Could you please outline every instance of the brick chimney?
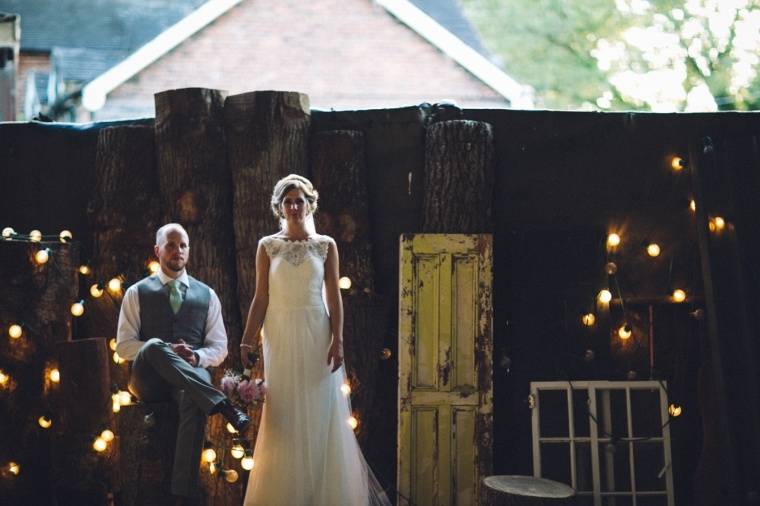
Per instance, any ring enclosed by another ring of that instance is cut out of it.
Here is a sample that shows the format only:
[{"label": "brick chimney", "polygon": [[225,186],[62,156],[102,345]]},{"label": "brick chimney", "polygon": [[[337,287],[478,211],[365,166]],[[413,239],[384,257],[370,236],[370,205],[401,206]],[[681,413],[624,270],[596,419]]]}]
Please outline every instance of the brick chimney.
[{"label": "brick chimney", "polygon": [[16,101],[16,78],[19,55],[20,27],[20,17],[15,14],[0,13],[0,121],[15,121]]}]

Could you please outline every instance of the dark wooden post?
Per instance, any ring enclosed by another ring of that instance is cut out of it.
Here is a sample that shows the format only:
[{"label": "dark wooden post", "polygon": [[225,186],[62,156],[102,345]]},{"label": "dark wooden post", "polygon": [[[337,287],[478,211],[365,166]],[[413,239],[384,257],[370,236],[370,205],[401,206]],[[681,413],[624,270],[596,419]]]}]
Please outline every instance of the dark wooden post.
[{"label": "dark wooden post", "polygon": [[468,120],[451,120],[435,123],[428,127],[425,142],[425,169],[423,203],[423,232],[448,233],[477,233],[490,232],[492,228],[491,214],[494,183],[494,171],[493,162],[494,152],[492,126],[487,123]]},{"label": "dark wooden post", "polygon": [[[187,229],[190,239],[190,257],[188,270],[190,274],[212,287],[220,297],[223,316],[229,339],[229,355],[226,363],[237,364],[237,348],[242,330],[239,308],[236,296],[235,257],[235,244],[232,225],[232,196],[231,179],[226,157],[223,114],[224,91],[198,88],[189,88],[162,92],[155,95],[156,111],[156,147],[158,155],[158,170],[164,222],[180,222]],[[240,503],[242,499],[242,483],[229,484],[205,471],[200,473],[208,496],[207,505],[219,505]],[[227,437],[221,416],[212,416],[207,427],[208,439],[218,448],[224,445]],[[218,386],[223,367],[216,370],[214,380]]]},{"label": "dark wooden post", "polygon": [[271,193],[275,183],[284,176],[291,173],[307,176],[307,144],[311,118],[308,96],[299,92],[277,91],[258,91],[228,97],[225,102],[225,122],[227,137],[227,152],[233,180],[234,198],[233,217],[237,268],[239,310],[244,322],[255,290],[255,257],[259,238],[278,231],[279,225],[270,208]]},{"label": "dark wooden post", "polygon": [[[153,256],[153,246],[155,242],[155,232],[159,225],[159,194],[154,143],[154,130],[152,126],[114,126],[99,131],[96,153],[94,192],[88,207],[88,212],[91,234],[91,261],[92,274],[87,278],[87,291],[92,284],[99,284],[103,289],[112,277],[122,276],[126,285],[132,284],[147,275],[147,264]],[[104,289],[100,298],[88,296],[81,335],[91,337],[102,336],[108,339],[115,337],[121,298],[121,294],[113,294]],[[111,361],[112,380],[122,389],[126,388],[128,374],[126,364],[117,365]]]}]

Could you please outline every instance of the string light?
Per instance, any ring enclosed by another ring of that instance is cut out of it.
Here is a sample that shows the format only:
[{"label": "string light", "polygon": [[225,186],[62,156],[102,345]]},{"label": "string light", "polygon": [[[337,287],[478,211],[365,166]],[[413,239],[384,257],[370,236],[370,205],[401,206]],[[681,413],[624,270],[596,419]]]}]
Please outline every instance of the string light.
[{"label": "string light", "polygon": [[387,360],[391,358],[392,354],[391,350],[388,348],[383,348],[380,354],[380,358],[383,360]]},{"label": "string light", "polygon": [[696,204],[695,200],[691,199],[689,203],[689,209],[693,212],[697,211],[696,210]]},{"label": "string light", "polygon": [[5,239],[9,239],[13,236],[16,235],[16,231],[11,227],[5,227],[2,231],[2,237]]},{"label": "string light", "polygon": [[345,395],[343,396],[348,396],[351,392],[351,388],[349,384],[347,383],[343,383],[340,388],[341,392]]},{"label": "string light", "polygon": [[714,219],[715,226],[717,231],[719,231],[723,230],[725,226],[725,222],[723,218],[717,215]]},{"label": "string light", "polygon": [[202,453],[202,457],[204,461],[208,463],[212,463],[216,461],[217,456],[216,451],[212,448],[211,443],[207,441],[204,445],[204,449]]},{"label": "string light", "polygon": [[159,262],[155,260],[151,260],[148,264],[148,270],[153,274],[157,274],[160,269],[160,264]]},{"label": "string light", "polygon": [[101,432],[100,437],[101,438],[106,442],[111,442],[115,437],[114,433],[109,429],[106,429]]},{"label": "string light", "polygon": [[100,452],[104,452],[107,447],[107,442],[101,437],[97,437],[94,441],[92,446],[95,451]]},{"label": "string light", "polygon": [[83,275],[87,275],[91,274],[91,268],[87,265],[81,265],[78,270],[79,270],[79,273]]},{"label": "string light", "polygon": [[609,248],[613,248],[617,247],[620,243],[621,241],[621,237],[616,233],[610,233],[607,238],[607,245]]},{"label": "string light", "polygon": [[112,351],[116,351],[117,344],[116,339],[117,338],[111,338],[109,341],[109,347]]},{"label": "string light", "polygon": [[51,418],[50,418],[45,415],[43,415],[38,418],[38,422],[39,426],[45,429],[47,429],[51,427],[52,426],[52,422]]},{"label": "string light", "polygon": [[597,298],[600,302],[604,304],[608,304],[612,299],[612,295],[610,291],[606,289],[602,289],[598,294]]},{"label": "string light", "polygon": [[118,365],[123,364],[125,361],[118,353],[114,351],[113,356],[113,361]]},{"label": "string light", "polygon": [[30,231],[29,235],[29,239],[33,242],[40,242],[42,238],[42,235],[40,231],[35,229],[35,230]]},{"label": "string light", "polygon": [[596,320],[595,314],[591,313],[587,313],[587,314],[582,315],[581,320],[584,326],[590,327],[594,325]]},{"label": "string light", "polygon": [[20,465],[17,463],[12,461],[8,463],[8,470],[11,474],[15,475],[19,475],[20,471]]},{"label": "string light", "polygon": [[618,336],[619,336],[621,340],[625,340],[629,339],[632,335],[632,331],[631,327],[627,324],[623,324],[618,330]]},{"label": "string light", "polygon": [[239,476],[236,470],[232,469],[228,469],[223,471],[225,480],[229,483],[233,483],[237,481],[239,477]]},{"label": "string light", "polygon": [[608,262],[605,266],[605,272],[609,275],[615,275],[618,269],[617,265],[613,262]]},{"label": "string light", "polygon": [[255,463],[253,457],[253,453],[251,449],[246,449],[245,455],[241,460],[241,467],[245,470],[249,471],[253,469]]},{"label": "string light", "polygon": [[117,394],[119,398],[119,402],[121,406],[127,406],[132,404],[132,399],[131,395],[128,391],[124,391],[120,390]]},{"label": "string light", "polygon": [[119,395],[117,394],[112,394],[112,409],[113,413],[117,413],[120,411],[121,405],[119,399]]},{"label": "string light", "polygon": [[647,247],[646,249],[647,253],[650,257],[656,257],[660,255],[661,251],[661,249],[659,245],[655,243],[650,243]]},{"label": "string light", "polygon": [[342,276],[339,280],[338,284],[340,289],[347,290],[351,288],[352,284],[352,282],[350,278],[346,276]]},{"label": "string light", "polygon": [[5,373],[4,371],[0,370],[0,387],[4,387],[7,386],[7,385],[10,380],[10,376]]},{"label": "string light", "polygon": [[89,290],[90,293],[93,298],[98,298],[102,296],[104,292],[104,291],[98,283],[91,285],[90,289]]},{"label": "string light", "polygon": [[686,162],[681,158],[677,156],[673,156],[671,160],[671,168],[676,172],[680,171],[686,167]]},{"label": "string light", "polygon": [[354,416],[350,416],[347,420],[347,424],[354,430],[358,427],[359,423],[358,419]]},{"label": "string light", "polygon": [[68,230],[62,230],[59,235],[59,240],[64,243],[65,243],[73,239],[73,237],[72,233]]},{"label": "string light", "polygon": [[234,459],[241,459],[245,454],[245,449],[241,443],[237,442],[231,447],[230,452]]},{"label": "string light", "polygon": [[49,372],[48,376],[51,382],[58,383],[60,382],[60,371],[56,368],[51,368]]},{"label": "string light", "polygon": [[673,418],[680,416],[682,413],[682,407],[679,406],[671,403],[668,408],[668,412]]},{"label": "string light", "polygon": [[209,465],[209,470],[210,474],[215,474],[217,469],[216,470],[216,466],[215,462],[210,462]]},{"label": "string light", "polygon": [[122,286],[122,282],[120,278],[116,277],[114,277],[109,281],[107,286],[109,291],[113,294],[117,294],[121,292]]},{"label": "string light", "polygon": [[84,306],[84,302],[85,301],[81,300],[77,302],[76,302],[71,305],[70,311],[73,316],[78,317],[83,315],[85,310]]},{"label": "string light", "polygon": [[683,302],[686,298],[686,294],[684,290],[680,289],[677,289],[673,291],[672,296],[673,301],[678,302],[678,303]]},{"label": "string light", "polygon": [[234,434],[238,432],[231,423],[228,422],[226,425],[226,428],[229,433]]},{"label": "string light", "polygon": [[14,323],[15,324],[10,325],[8,329],[8,333],[11,338],[16,339],[20,338],[22,336],[23,332],[22,326]]},{"label": "string light", "polygon": [[38,265],[42,265],[48,262],[50,255],[50,248],[46,248],[37,251],[34,256],[34,260]]}]

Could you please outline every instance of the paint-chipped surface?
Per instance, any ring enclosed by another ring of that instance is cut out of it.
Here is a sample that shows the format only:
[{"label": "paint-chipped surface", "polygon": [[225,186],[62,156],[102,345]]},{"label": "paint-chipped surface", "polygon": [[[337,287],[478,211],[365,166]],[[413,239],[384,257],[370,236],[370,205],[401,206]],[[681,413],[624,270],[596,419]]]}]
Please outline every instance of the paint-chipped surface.
[{"label": "paint-chipped surface", "polygon": [[491,473],[492,453],[492,241],[490,235],[434,234],[406,234],[401,236],[400,249],[399,358],[398,505],[465,505],[479,503],[481,479]]}]

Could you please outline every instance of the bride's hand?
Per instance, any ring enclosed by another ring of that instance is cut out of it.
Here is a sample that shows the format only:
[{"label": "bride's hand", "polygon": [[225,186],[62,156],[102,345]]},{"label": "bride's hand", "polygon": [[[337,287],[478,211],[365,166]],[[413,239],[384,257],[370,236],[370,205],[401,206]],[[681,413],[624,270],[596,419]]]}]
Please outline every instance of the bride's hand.
[{"label": "bride's hand", "polygon": [[247,368],[252,365],[250,360],[248,357],[249,353],[253,353],[254,349],[253,345],[244,343],[240,343],[240,356],[243,368]]},{"label": "bride's hand", "polygon": [[332,362],[332,372],[336,371],[340,368],[343,363],[343,350],[342,341],[333,340],[328,351],[327,359],[327,363],[328,367]]}]

